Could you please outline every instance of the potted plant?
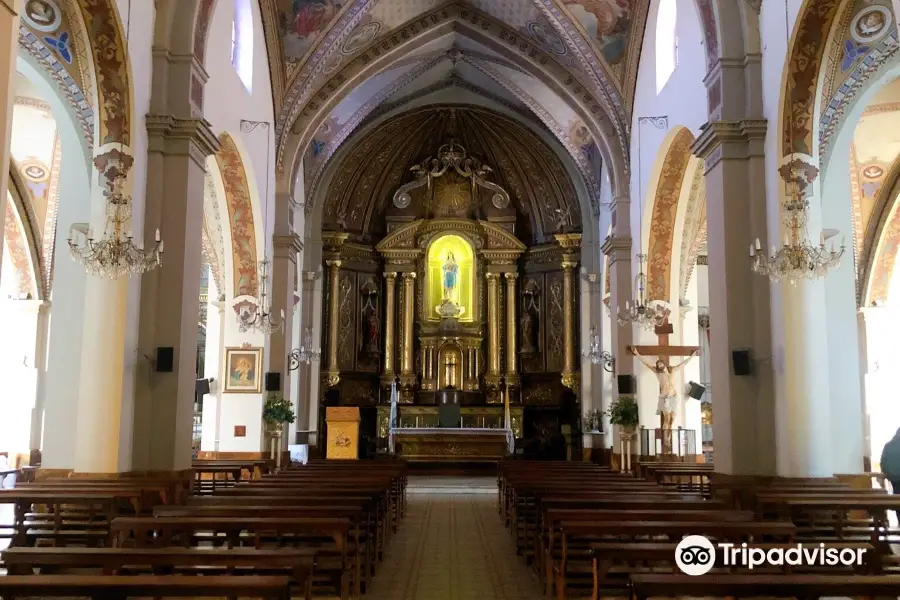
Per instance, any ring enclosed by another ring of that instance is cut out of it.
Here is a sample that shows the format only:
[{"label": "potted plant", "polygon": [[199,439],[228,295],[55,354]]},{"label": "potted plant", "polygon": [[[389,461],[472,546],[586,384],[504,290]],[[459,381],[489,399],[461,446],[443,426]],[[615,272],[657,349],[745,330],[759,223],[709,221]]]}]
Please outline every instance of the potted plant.
[{"label": "potted plant", "polygon": [[633,396],[627,395],[621,395],[612,402],[607,412],[611,425],[616,425],[622,428],[623,433],[632,434],[639,424],[639,408],[637,403]]},{"label": "potted plant", "polygon": [[274,392],[267,397],[264,405],[263,414],[263,419],[270,434],[274,437],[281,437],[283,430],[284,423],[293,423],[295,420],[295,414],[293,408],[288,400],[279,392]]}]

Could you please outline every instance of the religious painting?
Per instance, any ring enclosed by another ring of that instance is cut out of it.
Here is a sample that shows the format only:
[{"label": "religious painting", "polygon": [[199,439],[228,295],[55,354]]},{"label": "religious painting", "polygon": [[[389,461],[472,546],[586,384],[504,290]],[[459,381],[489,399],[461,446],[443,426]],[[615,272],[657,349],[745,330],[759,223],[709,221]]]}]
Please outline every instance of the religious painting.
[{"label": "religious painting", "polygon": [[60,26],[62,18],[61,10],[53,0],[27,0],[24,7],[23,17],[28,24],[34,29],[43,32],[51,32],[56,30]]},{"label": "religious painting", "polygon": [[603,58],[610,64],[617,64],[624,56],[627,48],[628,36],[632,14],[632,0],[564,0],[568,9],[587,31],[591,37],[597,41]]},{"label": "religious painting", "polygon": [[381,24],[375,21],[370,21],[361,24],[352,31],[342,46],[341,51],[345,56],[352,56],[364,48],[375,39],[381,29]]},{"label": "religious painting", "polygon": [[343,5],[335,0],[278,0],[278,11],[282,32],[285,56],[290,60],[300,60],[312,45],[319,35],[324,31]]},{"label": "religious painting", "polygon": [[883,36],[887,31],[892,22],[892,16],[891,11],[887,6],[872,5],[864,8],[853,18],[851,25],[850,33],[854,40],[862,44],[867,44],[872,42]]},{"label": "religious painting", "polygon": [[225,357],[226,375],[224,391],[228,393],[261,393],[262,389],[261,383],[262,357],[263,348],[226,348]]}]

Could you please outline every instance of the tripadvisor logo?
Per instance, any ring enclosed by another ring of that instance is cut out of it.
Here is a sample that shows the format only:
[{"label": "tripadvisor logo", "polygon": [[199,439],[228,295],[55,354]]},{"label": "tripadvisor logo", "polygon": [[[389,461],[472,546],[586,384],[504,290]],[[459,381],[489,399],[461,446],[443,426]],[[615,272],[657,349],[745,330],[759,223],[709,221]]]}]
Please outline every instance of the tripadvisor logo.
[{"label": "tripadvisor logo", "polygon": [[744,567],[751,570],[759,566],[797,566],[801,565],[814,566],[857,566],[863,564],[866,548],[828,548],[823,543],[807,546],[802,544],[761,547],[756,547],[746,544],[720,543],[715,545],[704,536],[687,536],[677,546],[675,552],[675,561],[680,570],[687,575],[698,576],[706,574],[716,565],[717,549],[720,553],[720,565],[726,567]]}]

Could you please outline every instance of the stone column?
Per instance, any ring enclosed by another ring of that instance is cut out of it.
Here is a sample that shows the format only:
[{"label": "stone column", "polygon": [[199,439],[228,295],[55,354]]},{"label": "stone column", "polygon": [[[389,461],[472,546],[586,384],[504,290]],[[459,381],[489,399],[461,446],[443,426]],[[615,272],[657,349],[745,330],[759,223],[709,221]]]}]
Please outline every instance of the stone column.
[{"label": "stone column", "polygon": [[763,158],[766,120],[745,120],[736,122],[711,122],[694,144],[693,152],[705,160],[708,233],[708,268],[711,335],[710,368],[715,397],[713,428],[716,470],[720,473],[742,475],[774,475],[776,471],[775,445],[776,411],[772,361],[755,360],[753,375],[736,376],[731,367],[731,349],[748,348],[753,358],[762,359],[772,355],[770,288],[768,279],[750,271],[749,242],[757,237],[768,247],[765,180],[766,176]]},{"label": "stone column", "polygon": [[[321,350],[321,329],[323,321],[322,314],[322,270],[315,271],[303,271],[302,276],[303,295],[302,308],[303,314],[300,341],[301,346],[307,346],[308,341],[311,350]],[[311,419],[311,409],[317,406],[317,402],[321,368],[321,357],[308,363],[300,364],[301,381],[306,383],[300,387],[300,397],[298,403],[297,431],[315,429],[316,421]],[[306,338],[309,331],[309,340]]]},{"label": "stone column", "polygon": [[[303,246],[299,236],[291,230],[273,236],[272,314],[280,317],[283,310],[284,318],[283,328],[272,333],[269,340],[269,372],[281,372],[281,388],[284,396],[289,399],[291,374],[288,356],[290,352],[294,327],[295,284],[296,280],[298,253],[302,250]],[[286,218],[280,218],[276,215],[276,223],[283,223],[288,227]],[[276,206],[290,206],[291,202],[276,202]],[[286,437],[282,440],[287,441]]]},{"label": "stone column", "polygon": [[581,238],[580,234],[555,234],[556,240],[564,250],[562,265],[564,281],[563,290],[563,316],[564,320],[563,335],[564,354],[562,378],[563,385],[577,392],[578,382],[578,376],[576,371],[574,309],[574,270],[577,266],[578,260],[576,252],[580,247]]},{"label": "stone column", "polygon": [[[616,375],[634,375],[634,357],[628,352],[627,347],[633,344],[633,330],[631,326],[619,326],[618,321],[618,313],[624,310],[626,303],[633,301],[634,287],[632,268],[632,242],[630,224],[630,208],[631,202],[628,197],[617,197],[613,203],[613,233],[603,242],[602,251],[609,258],[610,284],[610,294],[609,305],[611,328],[611,351],[616,361]],[[612,384],[612,396],[616,397],[618,393],[616,382]]]},{"label": "stone column", "polygon": [[414,325],[415,303],[415,286],[416,272],[403,272],[403,304],[402,309],[403,315],[402,338],[400,350],[401,354],[401,367],[400,380],[403,402],[411,402],[413,398],[412,394],[415,388],[414,357]]},{"label": "stone column", "polygon": [[[0,101],[0,170],[0,231],[4,230],[7,196],[9,181],[10,148],[15,94],[16,61],[18,45],[19,15],[23,8],[24,0],[0,0],[0,40],[8,40],[4,42],[0,41],[0,90],[5,90],[5,96]],[[2,257],[4,244],[0,244],[0,269],[2,269]]]},{"label": "stone column", "polygon": [[39,301],[34,308],[36,312],[36,334],[34,350],[34,364],[36,379],[36,395],[34,408],[32,412],[30,440],[30,449],[33,455],[34,451],[41,449],[41,443],[43,436],[44,403],[46,396],[50,315],[51,304],[47,301]]},{"label": "stone column", "polygon": [[329,294],[328,321],[328,334],[327,367],[325,375],[325,382],[327,387],[335,387],[340,381],[338,355],[339,325],[339,275],[342,262],[338,260],[329,260],[325,262],[328,268]]},{"label": "stone column", "polygon": [[506,321],[506,345],[507,349],[506,354],[507,361],[506,372],[506,382],[508,387],[515,388],[519,386],[519,376],[517,366],[518,349],[517,344],[517,328],[518,330],[517,309],[516,281],[518,277],[518,273],[505,273],[506,283],[507,281],[506,298],[507,302],[506,311],[507,320]]},{"label": "stone column", "polygon": [[499,397],[495,393],[499,388],[501,376],[500,365],[500,333],[499,328],[500,324],[499,295],[499,273],[488,272],[485,276],[487,281],[487,305],[488,335],[487,371],[485,378],[489,401],[499,402]]},{"label": "stone column", "polygon": [[384,321],[385,325],[384,360],[382,382],[382,387],[390,387],[394,380],[395,347],[395,318],[396,314],[395,301],[397,272],[394,271],[384,272],[385,284],[385,314]]},{"label": "stone column", "polygon": [[165,242],[165,252],[162,267],[146,273],[141,280],[141,292],[138,349],[139,356],[155,357],[158,347],[173,347],[175,359],[172,372],[158,372],[152,364],[145,363],[137,370],[135,380],[135,400],[132,437],[132,469],[139,471],[182,471],[191,467],[193,428],[202,248],[203,198],[206,185],[206,159],[218,150],[219,144],[207,121],[194,118],[181,119],[168,115],[151,114],[146,117],[149,141],[144,240],[153,240],[154,231],[159,229]]}]

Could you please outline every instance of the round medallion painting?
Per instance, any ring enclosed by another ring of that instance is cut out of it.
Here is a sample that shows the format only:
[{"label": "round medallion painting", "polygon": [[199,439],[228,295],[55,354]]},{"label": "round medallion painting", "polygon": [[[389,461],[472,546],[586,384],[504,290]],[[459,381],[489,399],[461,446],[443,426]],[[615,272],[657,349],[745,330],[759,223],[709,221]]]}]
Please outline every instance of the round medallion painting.
[{"label": "round medallion painting", "polygon": [[22,164],[21,169],[22,174],[29,180],[33,182],[41,182],[46,181],[49,177],[49,171],[47,167],[38,161],[35,160]]},{"label": "round medallion painting", "polygon": [[880,38],[888,31],[893,19],[890,9],[884,6],[876,5],[872,5],[861,10],[853,19],[851,23],[850,33],[854,40],[863,44],[872,42]]},{"label": "round medallion painting", "polygon": [[381,23],[373,21],[359,26],[351,33],[345,41],[342,47],[342,53],[346,55],[352,55],[364,48],[368,44],[377,36],[381,28]]},{"label": "round medallion painting", "polygon": [[34,29],[43,32],[51,32],[56,30],[60,26],[62,18],[62,14],[58,6],[54,0],[26,0],[23,15],[23,17],[28,25]]},{"label": "round medallion painting", "polygon": [[550,28],[542,24],[536,22],[528,23],[528,29],[532,36],[543,45],[559,55],[566,55],[567,51],[565,44],[561,38]]},{"label": "round medallion painting", "polygon": [[863,177],[867,179],[878,179],[882,177],[885,173],[884,168],[879,165],[875,164],[871,164],[863,167],[862,172]]}]

